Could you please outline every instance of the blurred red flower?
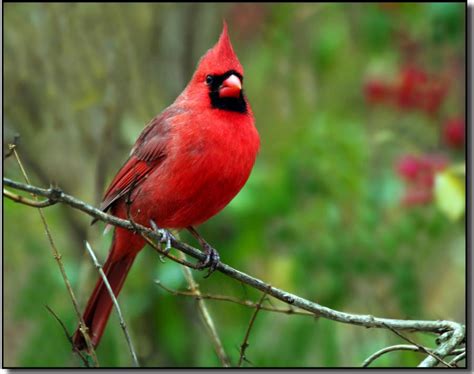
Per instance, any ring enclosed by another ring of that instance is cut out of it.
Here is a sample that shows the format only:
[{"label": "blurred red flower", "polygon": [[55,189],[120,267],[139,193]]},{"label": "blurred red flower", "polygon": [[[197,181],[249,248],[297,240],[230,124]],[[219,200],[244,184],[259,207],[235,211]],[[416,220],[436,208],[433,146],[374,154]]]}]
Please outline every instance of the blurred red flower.
[{"label": "blurred red flower", "polygon": [[397,85],[396,84],[397,98],[397,103],[400,108],[405,109],[411,109],[418,106],[423,96],[423,86],[429,81],[426,72],[415,66],[407,66],[400,73]]},{"label": "blurred red flower", "polygon": [[442,171],[448,164],[448,160],[444,155],[432,154],[430,155],[405,155],[400,158],[396,164],[396,169],[397,173],[405,182],[405,192],[402,198],[402,204],[406,206],[410,206],[430,203],[433,199],[433,193],[434,181],[436,172]]},{"label": "blurred red flower", "polygon": [[440,79],[432,79],[424,88],[422,95],[420,98],[419,105],[420,109],[425,110],[429,114],[433,114],[437,112],[441,105],[446,95],[448,90],[448,86],[447,82]]},{"label": "blurred red flower", "polygon": [[399,175],[405,180],[410,181],[414,181],[416,178],[420,169],[420,162],[418,157],[413,155],[405,155],[397,161],[396,170]]},{"label": "blurred red flower", "polygon": [[393,91],[392,87],[379,79],[369,79],[364,85],[364,92],[366,99],[368,103],[378,103],[386,101],[392,97]]},{"label": "blurred red flower", "polygon": [[449,86],[447,80],[441,77],[430,75],[420,67],[413,65],[408,65],[400,70],[398,77],[394,83],[389,83],[379,79],[370,79],[364,85],[364,92],[366,99],[369,104],[373,104],[385,102],[393,102],[400,110],[421,110],[431,115],[435,114],[441,106],[446,96]]},{"label": "blurred red flower", "polygon": [[443,129],[443,139],[445,143],[449,146],[453,148],[462,148],[465,143],[465,123],[463,119],[459,118],[454,118],[445,122]]}]

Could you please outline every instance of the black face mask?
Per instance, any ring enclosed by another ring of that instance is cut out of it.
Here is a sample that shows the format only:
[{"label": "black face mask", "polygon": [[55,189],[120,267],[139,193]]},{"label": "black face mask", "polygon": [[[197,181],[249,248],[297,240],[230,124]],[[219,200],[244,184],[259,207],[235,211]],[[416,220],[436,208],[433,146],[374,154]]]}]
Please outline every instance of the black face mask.
[{"label": "black face mask", "polygon": [[243,90],[240,91],[240,95],[237,97],[219,97],[219,88],[226,79],[232,75],[237,76],[242,82],[243,80],[242,75],[233,70],[231,70],[221,75],[207,75],[206,82],[209,88],[209,95],[211,100],[211,104],[213,108],[224,110],[232,111],[242,113],[247,113],[247,105],[244,96]]}]

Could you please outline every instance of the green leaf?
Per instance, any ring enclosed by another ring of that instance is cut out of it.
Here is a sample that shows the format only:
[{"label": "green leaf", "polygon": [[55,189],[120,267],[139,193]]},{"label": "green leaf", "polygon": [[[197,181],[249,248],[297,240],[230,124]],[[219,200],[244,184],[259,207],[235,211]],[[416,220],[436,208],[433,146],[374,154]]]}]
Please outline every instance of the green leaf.
[{"label": "green leaf", "polygon": [[441,212],[442,212],[450,219],[454,221],[460,218],[463,214],[465,210],[465,189],[463,179],[452,172],[452,171],[448,170],[436,175],[435,182],[435,188],[434,190],[436,203]]}]

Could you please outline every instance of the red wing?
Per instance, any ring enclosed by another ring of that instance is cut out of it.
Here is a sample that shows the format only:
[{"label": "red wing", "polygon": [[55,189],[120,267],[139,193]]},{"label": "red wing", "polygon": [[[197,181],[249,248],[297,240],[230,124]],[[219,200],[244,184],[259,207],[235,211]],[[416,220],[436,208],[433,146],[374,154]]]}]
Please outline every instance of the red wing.
[{"label": "red wing", "polygon": [[105,211],[116,201],[127,194],[135,187],[140,184],[150,171],[156,167],[161,162],[161,158],[152,162],[143,161],[132,155],[117,174],[107,190],[100,208]]},{"label": "red wing", "polygon": [[101,205],[101,209],[105,211],[116,201],[131,191],[132,189],[141,184],[145,177],[153,170],[158,167],[166,157],[166,145],[169,139],[169,131],[170,127],[169,120],[176,115],[183,112],[175,107],[170,107],[160,115],[154,118],[144,129],[137,140],[132,150],[130,157],[117,174],[111,183],[106,192]]}]

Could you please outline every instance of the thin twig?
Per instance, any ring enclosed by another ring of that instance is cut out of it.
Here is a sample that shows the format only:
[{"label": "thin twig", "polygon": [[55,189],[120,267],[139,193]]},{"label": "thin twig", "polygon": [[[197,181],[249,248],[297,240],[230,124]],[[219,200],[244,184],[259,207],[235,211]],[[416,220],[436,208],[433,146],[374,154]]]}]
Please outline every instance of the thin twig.
[{"label": "thin twig", "polygon": [[[224,295],[208,294],[201,294],[197,297],[194,293],[187,291],[182,291],[174,290],[162,284],[160,280],[155,280],[155,283],[160,287],[166,291],[174,295],[178,296],[182,296],[221,301],[226,301],[241,305],[252,308],[256,308],[258,305],[258,303],[248,300],[243,300],[236,298]],[[293,315],[301,315],[306,316],[315,317],[316,314],[302,310],[298,310],[290,306],[286,308],[268,307],[261,304],[260,309],[262,310],[286,314]]]},{"label": "thin twig", "polygon": [[5,189],[3,189],[3,195],[7,196],[10,199],[16,202],[18,202],[32,207],[41,208],[47,207],[56,204],[56,202],[49,200],[51,199],[46,199],[42,201],[38,201],[32,200],[20,195],[16,194],[13,193]]},{"label": "thin twig", "polygon": [[[197,302],[197,306],[199,311],[204,325],[212,342],[217,355],[223,367],[231,367],[230,361],[225,351],[221,341],[218,335],[212,318],[209,312],[205,302],[203,298],[201,298],[201,293],[199,289],[199,286],[195,280],[191,271],[189,267],[182,266],[183,271],[191,292],[196,298]],[[179,252],[180,259],[186,262],[186,256],[183,252]]]},{"label": "thin twig", "polygon": [[417,343],[411,339],[406,336],[405,336],[398,331],[394,328],[387,325],[386,327],[398,336],[417,347],[423,352],[434,358],[448,367],[452,367],[450,364],[445,361],[435,353],[430,351],[423,346]]},{"label": "thin twig", "polygon": [[[446,356],[465,340],[465,328],[463,324],[447,320],[406,320],[383,318],[366,315],[346,313],[332,309],[272,286],[258,279],[229,266],[221,261],[217,266],[218,271],[242,283],[247,284],[256,289],[266,292],[271,296],[284,302],[289,305],[303,309],[323,318],[329,319],[337,322],[371,328],[385,328],[389,326],[398,330],[432,332],[438,334],[450,332],[450,336],[432,352],[441,358]],[[70,206],[82,211],[99,220],[130,230],[137,230],[151,239],[156,240],[162,239],[162,235],[142,225],[133,225],[127,220],[121,219],[105,213],[98,209],[72,196],[66,194],[58,188],[45,189],[17,182],[7,178],[3,178],[4,185],[16,189],[36,194]],[[196,259],[203,261],[206,256],[199,250],[175,239],[171,239],[172,247],[179,250]],[[418,365],[422,367],[435,367],[438,361],[434,356],[429,356]]]},{"label": "thin twig", "polygon": [[253,326],[256,319],[256,317],[261,308],[261,306],[264,300],[267,295],[267,293],[263,293],[251,318],[242,343],[240,347],[240,353],[239,360],[237,366],[241,367],[244,360],[246,360],[245,353],[249,345],[248,341],[249,339],[250,332]]},{"label": "thin twig", "polygon": [[370,356],[363,362],[362,367],[367,367],[374,361],[383,355],[389,352],[398,351],[411,351],[420,352],[424,353],[425,352],[418,347],[414,345],[408,345],[398,344],[381,349]]},{"label": "thin twig", "polygon": [[[79,321],[79,329],[84,337],[86,344],[88,353],[93,358],[94,366],[98,367],[99,365],[95,350],[92,344],[91,340],[87,331],[87,327],[82,317],[78,304],[68,277],[61,259],[62,256],[57,248],[44,215],[41,208],[37,208],[43,225],[54,257],[59,267],[63,279],[69,294]],[[24,177],[25,181],[29,184],[31,184],[29,179],[14,145],[11,148],[17,162]],[[37,197],[35,193],[30,191],[34,199],[37,200]],[[10,196],[6,195],[7,197],[11,198]],[[24,202],[18,201],[16,201],[22,203]]]},{"label": "thin twig", "polygon": [[425,353],[426,352],[418,347],[419,346],[414,345],[398,344],[381,349],[370,356],[363,362],[362,367],[367,367],[374,361],[383,355],[390,352],[397,351],[412,351]]},{"label": "thin twig", "polygon": [[19,139],[20,139],[20,135],[19,134],[15,134],[14,137],[13,142],[7,145],[9,149],[8,152],[4,154],[3,159],[4,160],[5,160],[13,155],[15,149],[18,145]]},{"label": "thin twig", "polygon": [[76,348],[73,342],[71,335],[62,321],[56,313],[47,305],[45,305],[45,307],[49,312],[56,320],[60,325],[62,328],[65,335],[67,339],[70,343],[72,348],[79,356],[87,367],[91,367],[86,357],[84,357],[81,351]]},{"label": "thin twig", "polygon": [[[395,351],[411,351],[418,352],[426,354],[425,350],[421,349],[419,346],[415,345],[398,344],[381,349],[370,356],[363,362],[362,367],[367,367],[378,358],[387,353]],[[460,353],[465,353],[465,349],[457,349],[450,353],[450,355],[454,355]],[[431,352],[431,349],[425,348],[426,350]],[[450,364],[453,364],[452,360]]]},{"label": "thin twig", "polygon": [[457,367],[457,363],[462,360],[466,358],[467,354],[465,350],[451,360],[450,363],[452,365],[456,365]]},{"label": "thin twig", "polygon": [[105,285],[113,302],[119,318],[121,327],[124,333],[135,367],[139,367],[139,364],[137,356],[129,334],[127,326],[123,318],[120,307],[113,291],[104,272],[102,267],[98,261],[89,243],[85,240],[85,245],[92,260],[99,273],[102,278]]}]

